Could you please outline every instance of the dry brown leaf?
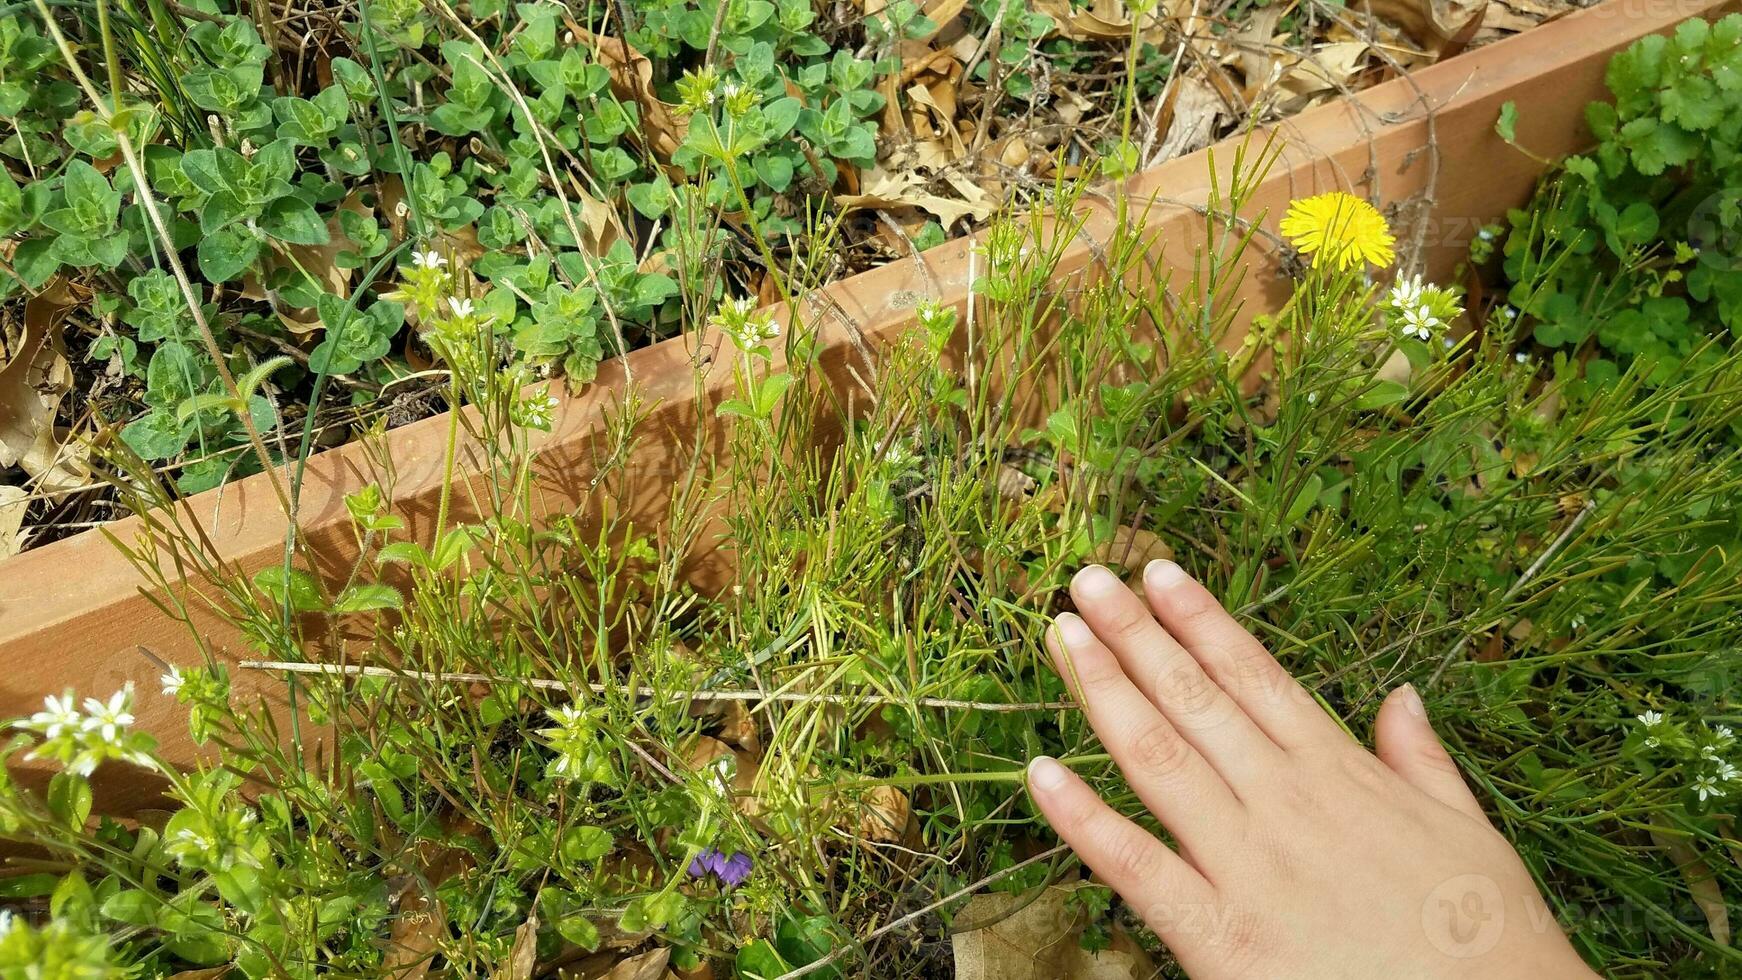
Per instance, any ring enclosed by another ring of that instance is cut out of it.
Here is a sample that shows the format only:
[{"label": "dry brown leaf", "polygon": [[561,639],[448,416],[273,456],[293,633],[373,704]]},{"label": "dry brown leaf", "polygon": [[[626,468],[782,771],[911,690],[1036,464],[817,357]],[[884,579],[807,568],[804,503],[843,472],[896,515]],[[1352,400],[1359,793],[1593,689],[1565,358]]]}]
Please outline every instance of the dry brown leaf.
[{"label": "dry brown leaf", "polygon": [[19,487],[0,484],[0,559],[18,553],[26,540],[20,532],[31,495]]},{"label": "dry brown leaf", "polygon": [[[1129,40],[1133,32],[1133,24],[1129,10],[1121,0],[1093,0],[1087,8],[1078,9],[1068,0],[1034,0],[1033,9],[1050,17],[1054,23],[1054,33],[1071,40],[1095,40],[1100,41]],[[1157,44],[1166,39],[1166,20],[1156,12],[1145,16],[1138,30],[1140,41]]]},{"label": "dry brown leaf", "polygon": [[754,793],[759,767],[757,760],[746,752],[735,750],[718,739],[699,735],[687,754],[689,763],[696,770],[713,769],[719,775],[730,779],[720,779],[722,789],[729,790],[738,809],[747,815],[755,815],[761,811],[761,802]]},{"label": "dry brown leaf", "polygon": [[445,913],[440,902],[426,896],[414,881],[403,891],[399,916],[395,921],[389,937],[390,945],[383,962],[385,975],[396,980],[422,980],[429,972],[431,963],[447,933]]},{"label": "dry brown leaf", "polygon": [[1154,967],[1139,947],[1129,943],[1116,944],[1121,948],[1092,953],[1082,949],[1079,942],[1086,918],[1082,907],[1068,902],[1072,892],[1087,885],[1052,885],[1040,892],[983,894],[974,896],[956,917],[958,927],[964,929],[952,938],[956,980],[1145,980],[1154,975]]},{"label": "dry brown leaf", "polygon": [[996,489],[1001,497],[1011,500],[1025,500],[1032,495],[1038,484],[1034,478],[1008,463],[1000,464],[996,480]]},{"label": "dry brown leaf", "polygon": [[417,846],[416,855],[423,872],[420,880],[430,885],[427,892],[417,877],[411,877],[398,893],[399,914],[390,932],[390,945],[383,963],[385,974],[395,980],[422,980],[428,973],[433,959],[448,934],[445,909],[433,891],[452,876],[473,863],[470,852],[458,847],[425,842]]},{"label": "dry brown leaf", "polygon": [[73,430],[65,427],[39,429],[37,440],[26,454],[17,463],[30,475],[36,492],[50,500],[57,500],[68,493],[89,487],[95,480],[90,462],[91,446],[89,442],[75,436]]},{"label": "dry brown leaf", "polygon": [[[578,187],[570,187],[568,191],[570,205],[578,225],[586,237],[580,246],[593,255],[603,255],[616,240],[627,235],[615,208],[597,199]],[[475,232],[472,241],[476,245]],[[484,250],[479,246],[479,255]]]},{"label": "dry brown leaf", "polygon": [[967,149],[954,123],[955,97],[951,87],[941,84],[930,86],[915,84],[907,89],[909,101],[926,109],[932,124],[926,132],[921,132],[917,121],[911,130],[924,142],[940,143],[945,150],[941,162],[926,160],[922,152],[922,163],[937,168],[953,163],[967,155]]},{"label": "dry brown leaf", "polygon": [[72,385],[71,371],[59,341],[59,323],[71,306],[71,297],[62,292],[44,292],[26,301],[23,335],[10,360],[0,368],[0,469],[16,465],[35,448],[45,432],[51,432],[59,404]]},{"label": "dry brown leaf", "polygon": [[1170,96],[1172,102],[1171,119],[1167,122],[1164,137],[1146,165],[1151,166],[1208,146],[1215,137],[1220,119],[1225,111],[1225,103],[1212,85],[1193,76],[1181,75]]},{"label": "dry brown leaf", "polygon": [[1281,4],[1253,9],[1242,27],[1229,37],[1229,47],[1244,79],[1242,94],[1247,103],[1253,103],[1263,90],[1280,76],[1281,68],[1277,56],[1280,45],[1276,35],[1276,27],[1286,9]]},{"label": "dry brown leaf", "polygon": [[168,976],[165,980],[219,980],[231,973],[234,968],[233,964],[226,964],[221,966],[185,971]]},{"label": "dry brown leaf", "polygon": [[1652,830],[1651,837],[1675,864],[1689,890],[1690,895],[1707,920],[1708,931],[1716,943],[1727,946],[1731,943],[1732,935],[1728,909],[1716,873],[1691,844],[1685,840]]},{"label": "dry brown leaf", "polygon": [[900,842],[905,836],[911,814],[911,807],[907,796],[898,789],[891,786],[877,786],[864,793],[859,800],[860,810],[856,826],[858,836],[864,840],[887,843]]},{"label": "dry brown leaf", "polygon": [[925,189],[925,178],[910,171],[902,173],[871,172],[866,175],[873,180],[862,194],[836,196],[836,203],[848,210],[917,207],[936,216],[946,231],[962,219],[971,217],[976,221],[984,221],[994,212],[995,206],[985,191],[961,175],[945,179],[960,193],[965,185],[971,193],[961,200],[944,197]]},{"label": "dry brown leaf", "polygon": [[1362,0],[1362,4],[1370,15],[1398,26],[1412,39],[1437,58],[1447,57],[1467,43],[1480,25],[1486,11],[1486,5],[1479,6],[1455,26],[1447,27],[1442,22],[1433,0]]},{"label": "dry brown leaf", "polygon": [[1339,41],[1316,46],[1312,51],[1289,66],[1277,83],[1279,88],[1300,97],[1308,97],[1327,92],[1337,92],[1350,88],[1352,79],[1365,65],[1370,46],[1366,41]]},{"label": "dry brown leaf", "polygon": [[1134,585],[1140,585],[1143,569],[1153,560],[1173,560],[1174,550],[1156,534],[1146,529],[1121,525],[1108,541],[1093,549],[1089,557],[1092,562],[1118,565],[1130,571]]},{"label": "dry brown leaf", "polygon": [[915,39],[924,42],[928,42],[946,29],[962,12],[966,7],[966,0],[928,0],[922,7],[923,14],[935,24],[934,30]]},{"label": "dry brown leaf", "polygon": [[538,922],[536,914],[531,914],[516,930],[514,938],[507,961],[494,974],[495,980],[529,980],[535,965],[538,929]]},{"label": "dry brown leaf", "polygon": [[670,949],[658,948],[625,958],[617,959],[611,954],[600,954],[588,957],[572,967],[563,969],[560,975],[571,980],[670,980],[674,975],[669,971]]},{"label": "dry brown leaf", "polygon": [[717,738],[725,744],[740,749],[754,757],[759,756],[761,751],[760,734],[756,721],[748,706],[741,700],[696,700],[691,703],[689,712],[692,717],[707,718],[716,721],[719,725]]}]

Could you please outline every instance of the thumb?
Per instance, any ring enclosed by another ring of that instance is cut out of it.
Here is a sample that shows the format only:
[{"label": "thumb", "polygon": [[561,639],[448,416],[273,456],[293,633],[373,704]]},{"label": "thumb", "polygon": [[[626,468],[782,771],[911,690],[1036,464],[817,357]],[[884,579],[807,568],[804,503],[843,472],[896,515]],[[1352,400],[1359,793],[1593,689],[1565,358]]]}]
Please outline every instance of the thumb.
[{"label": "thumb", "polygon": [[1485,823],[1488,819],[1428,721],[1422,700],[1411,684],[1405,684],[1393,690],[1380,709],[1375,724],[1376,751],[1379,758],[1407,782],[1436,800]]}]

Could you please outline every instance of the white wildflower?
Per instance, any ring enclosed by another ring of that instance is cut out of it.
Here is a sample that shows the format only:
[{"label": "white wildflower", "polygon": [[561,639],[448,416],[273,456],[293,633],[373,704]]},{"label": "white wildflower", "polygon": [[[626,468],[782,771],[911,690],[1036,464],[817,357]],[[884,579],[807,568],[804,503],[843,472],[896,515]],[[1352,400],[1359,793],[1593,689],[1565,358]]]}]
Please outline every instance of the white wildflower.
[{"label": "white wildflower", "polygon": [[1663,723],[1664,717],[1662,713],[1654,710],[1648,710],[1636,716],[1638,722],[1644,727],[1649,729],[1657,726]]},{"label": "white wildflower", "polygon": [[421,269],[439,269],[447,264],[447,259],[436,251],[413,252],[413,266]]},{"label": "white wildflower", "polygon": [[174,697],[178,696],[185,683],[186,678],[178,667],[172,665],[167,672],[161,675],[160,680],[162,687],[162,693],[168,696]]},{"label": "white wildflower", "polygon": [[1721,797],[1725,795],[1725,791],[1713,776],[1705,775],[1696,778],[1693,785],[1694,791],[1702,803],[1711,798]]},{"label": "white wildflower", "polygon": [[1727,761],[1719,760],[1715,766],[1714,775],[1717,779],[1727,782],[1737,781],[1742,775],[1734,765]]},{"label": "white wildflower", "polygon": [[40,733],[47,739],[53,740],[70,731],[75,731],[80,728],[83,720],[76,708],[73,696],[70,692],[61,696],[50,695],[44,698],[45,709],[34,713],[26,723],[27,727]]},{"label": "white wildflower", "polygon": [[1400,309],[1405,309],[1421,305],[1424,287],[1420,274],[1418,274],[1407,280],[1400,279],[1394,283],[1389,295],[1389,300],[1392,305]]},{"label": "white wildflower", "polygon": [[472,301],[468,298],[462,298],[448,297],[448,304],[454,317],[461,319],[469,318],[474,314],[474,308]]},{"label": "white wildflower", "polygon": [[122,734],[135,720],[130,708],[133,689],[130,682],[120,690],[115,692],[106,703],[93,698],[85,699],[85,710],[88,715],[84,723],[85,730],[99,735],[102,742],[111,745],[118,743]]}]

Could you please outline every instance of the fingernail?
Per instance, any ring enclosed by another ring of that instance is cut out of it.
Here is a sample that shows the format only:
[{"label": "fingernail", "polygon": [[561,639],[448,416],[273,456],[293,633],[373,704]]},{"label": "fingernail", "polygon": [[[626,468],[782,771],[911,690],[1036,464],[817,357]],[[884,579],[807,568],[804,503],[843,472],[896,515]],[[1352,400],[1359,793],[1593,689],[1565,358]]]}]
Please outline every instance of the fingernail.
[{"label": "fingernail", "polygon": [[1053,758],[1048,756],[1039,756],[1031,760],[1028,769],[1028,781],[1031,788],[1043,791],[1055,790],[1063,785],[1067,777],[1065,767]]},{"label": "fingernail", "polygon": [[1397,689],[1398,695],[1407,711],[1412,715],[1419,718],[1425,718],[1425,707],[1416,689],[1409,682]]},{"label": "fingernail", "polygon": [[1073,613],[1063,613],[1055,620],[1054,627],[1059,639],[1067,649],[1079,648],[1093,641],[1093,633],[1081,617]]},{"label": "fingernail", "polygon": [[1165,559],[1156,559],[1147,565],[1145,571],[1145,579],[1150,586],[1159,589],[1171,588],[1185,581],[1188,577],[1184,570],[1175,562]]},{"label": "fingernail", "polygon": [[1077,573],[1073,582],[1073,591],[1079,592],[1084,596],[1093,597],[1113,594],[1114,590],[1124,588],[1123,583],[1106,568],[1098,564],[1087,566]]}]

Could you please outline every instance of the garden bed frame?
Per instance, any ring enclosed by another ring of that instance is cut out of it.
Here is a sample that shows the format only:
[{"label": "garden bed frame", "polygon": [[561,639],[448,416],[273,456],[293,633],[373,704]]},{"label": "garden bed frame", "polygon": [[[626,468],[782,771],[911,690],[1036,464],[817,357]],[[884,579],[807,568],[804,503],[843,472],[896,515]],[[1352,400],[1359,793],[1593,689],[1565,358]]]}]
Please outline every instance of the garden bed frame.
[{"label": "garden bed frame", "polygon": [[[1480,226],[1527,200],[1547,160],[1580,151],[1589,144],[1583,107],[1606,95],[1602,80],[1609,57],[1643,35],[1664,32],[1690,16],[1721,16],[1739,0],[1608,0],[1600,5],[1285,120],[1273,127],[1282,151],[1249,205],[1272,230],[1290,199],[1339,187],[1372,197],[1391,215],[1402,245],[1420,244],[1425,275],[1450,276]],[[164,758],[191,766],[201,755],[187,734],[185,709],[159,692],[157,663],[196,664],[202,655],[184,625],[162,614],[142,590],[148,583],[103,532],[130,543],[146,531],[134,517],[0,561],[0,718],[29,714],[45,696],[73,686],[80,694],[105,695],[130,681],[137,685],[137,723],[160,739]],[[552,433],[538,437],[542,505],[550,512],[583,507],[592,491],[593,450],[633,380],[649,413],[644,440],[628,466],[632,491],[611,502],[646,529],[664,520],[674,482],[698,432],[714,439],[713,408],[733,387],[731,360],[708,358],[719,337],[683,337],[657,344],[601,366],[597,381],[577,396],[562,398]],[[969,299],[970,239],[960,239],[834,284],[805,298],[804,317],[823,331],[822,374],[842,389],[853,383],[851,365],[910,327],[916,302],[927,297],[961,308]],[[1127,183],[1131,210],[1158,245],[1157,267],[1189,275],[1191,244],[1203,239],[1212,163],[1226,178],[1239,138],[1144,171]],[[282,560],[287,522],[263,473],[190,498],[180,506],[203,527],[223,560],[248,572]],[[302,535],[322,574],[343,577],[358,556],[343,497],[375,479],[368,446],[356,442],[315,455],[308,463],[298,512]],[[396,469],[391,505],[416,536],[434,523],[450,420],[440,415],[389,432],[381,448]],[[1260,235],[1249,252],[1241,321],[1286,299],[1290,287],[1274,237]],[[158,787],[138,771],[109,765],[96,778],[99,811],[120,814],[154,805]],[[1111,239],[1115,217],[1102,201],[1087,195],[1088,221],[1058,263],[1060,279],[1092,271],[1099,243]],[[284,682],[276,674],[234,672],[237,697],[281,699]],[[239,637],[213,618],[201,622],[211,648],[236,659],[247,654]],[[1537,158],[1507,145],[1493,130],[1502,104],[1518,102],[1517,140]],[[730,568],[701,555],[694,567],[699,587],[719,585]],[[26,766],[16,774],[34,784],[45,775]],[[769,371],[784,367],[778,351]],[[472,519],[462,505],[453,518]]]}]

